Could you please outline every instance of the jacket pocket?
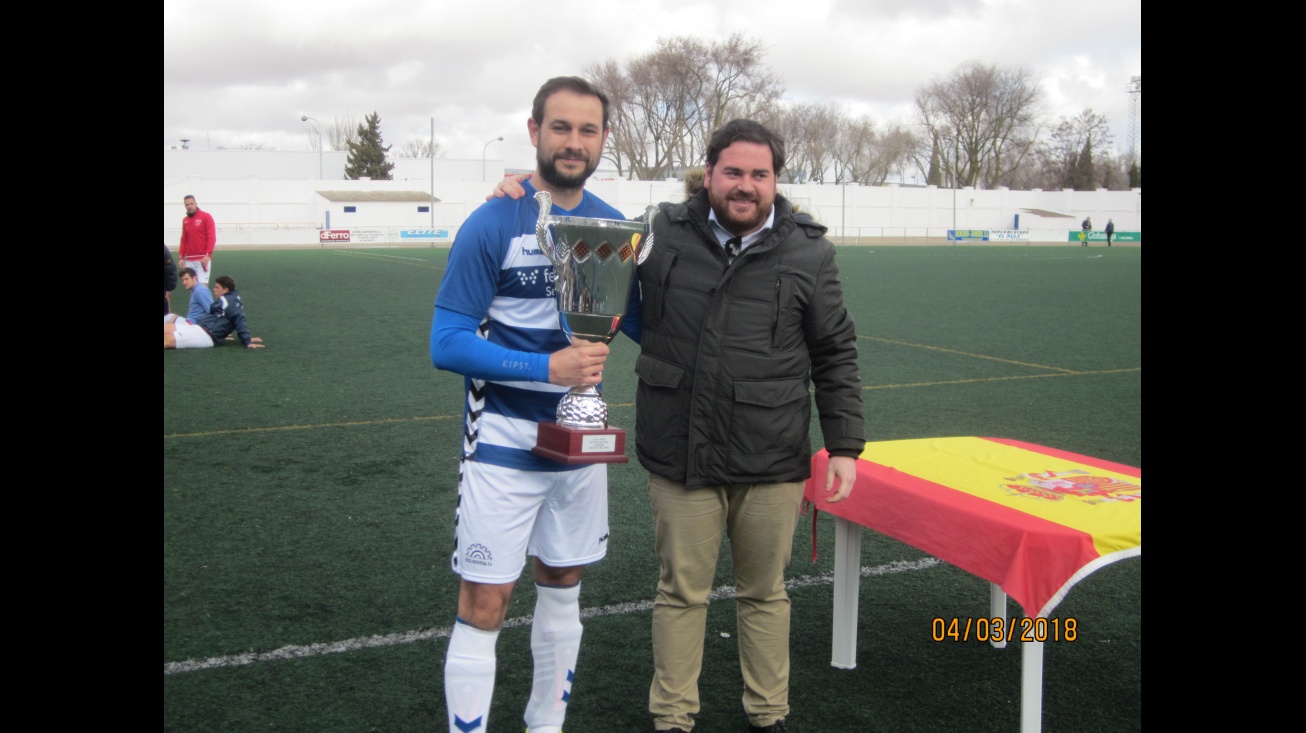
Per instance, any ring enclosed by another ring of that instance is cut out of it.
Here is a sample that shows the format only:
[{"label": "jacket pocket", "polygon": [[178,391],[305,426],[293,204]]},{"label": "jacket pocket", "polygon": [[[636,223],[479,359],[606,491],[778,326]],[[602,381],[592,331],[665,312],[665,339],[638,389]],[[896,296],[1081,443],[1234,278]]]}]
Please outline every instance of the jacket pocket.
[{"label": "jacket pocket", "polygon": [[640,459],[647,469],[676,480],[684,480],[688,440],[686,418],[688,406],[685,402],[688,393],[680,388],[686,377],[685,371],[680,367],[642,353],[636,359],[635,370],[638,377],[635,418],[637,435],[637,447]]},{"label": "jacket pocket", "polygon": [[678,387],[684,376],[684,370],[680,367],[642,353],[637,357],[635,372],[641,381],[653,387],[668,388],[673,389]]},{"label": "jacket pocket", "polygon": [[792,461],[794,456],[808,449],[808,433],[811,411],[811,399],[806,380],[802,377],[759,381],[736,381],[734,388],[735,401],[731,422],[730,462],[749,473],[762,473],[788,461]]}]

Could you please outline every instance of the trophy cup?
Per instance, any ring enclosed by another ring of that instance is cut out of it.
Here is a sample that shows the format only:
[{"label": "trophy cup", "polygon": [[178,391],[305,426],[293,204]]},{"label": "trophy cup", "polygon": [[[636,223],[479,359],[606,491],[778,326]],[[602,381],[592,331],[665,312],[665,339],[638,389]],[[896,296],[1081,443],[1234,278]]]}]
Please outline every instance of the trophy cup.
[{"label": "trophy cup", "polygon": [[[554,265],[561,326],[567,336],[597,343],[608,343],[615,336],[628,305],[636,274],[636,266],[647,258],[653,244],[652,223],[658,207],[648,206],[644,221],[633,221],[550,215],[552,203],[548,191],[535,194],[539,207],[537,242]],[[565,464],[625,463],[625,431],[607,424],[608,409],[595,385],[572,387],[558,405],[555,422],[542,422],[538,424],[537,443],[531,452]]]}]

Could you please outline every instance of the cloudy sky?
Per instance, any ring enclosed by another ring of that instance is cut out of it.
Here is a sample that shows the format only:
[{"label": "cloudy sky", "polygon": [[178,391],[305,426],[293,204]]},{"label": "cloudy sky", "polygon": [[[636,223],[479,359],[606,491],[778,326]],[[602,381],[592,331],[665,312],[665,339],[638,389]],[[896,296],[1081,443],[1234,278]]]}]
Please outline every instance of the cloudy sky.
[{"label": "cloudy sky", "polygon": [[396,148],[410,140],[435,138],[448,158],[502,158],[508,167],[532,168],[535,161],[525,126],[534,92],[550,76],[580,74],[587,64],[611,60],[625,61],[652,48],[658,39],[687,35],[714,42],[737,32],[767,47],[766,63],[783,81],[789,101],[836,101],[849,114],[910,123],[915,92],[972,60],[1005,68],[1024,67],[1041,80],[1049,123],[1089,109],[1109,117],[1118,150],[1128,148],[1131,76],[1141,76],[1141,0],[831,0],[724,2],[716,0],[599,1],[445,0],[164,0],[164,147],[178,146],[185,137],[193,150],[260,144],[283,150],[307,150],[315,132],[299,118],[305,114],[325,123],[379,112],[383,140]]}]

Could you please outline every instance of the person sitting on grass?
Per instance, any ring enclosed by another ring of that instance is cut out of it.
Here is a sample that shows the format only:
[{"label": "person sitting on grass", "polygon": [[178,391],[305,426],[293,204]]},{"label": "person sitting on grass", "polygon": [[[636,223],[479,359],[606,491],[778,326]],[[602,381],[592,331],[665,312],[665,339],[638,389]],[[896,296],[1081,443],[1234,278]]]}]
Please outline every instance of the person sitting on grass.
[{"label": "person sitting on grass", "polygon": [[[190,267],[185,267],[180,272],[182,285],[190,292],[188,311],[185,318],[193,323],[198,321],[208,314],[213,302],[213,295],[205,285],[199,281],[196,271]],[[177,314],[169,313],[164,316],[164,323],[171,323],[182,317]]]},{"label": "person sitting on grass", "polygon": [[164,324],[164,349],[207,348],[220,344],[234,332],[246,348],[263,348],[262,339],[250,335],[240,297],[233,279],[225,274],[217,278],[213,287],[214,301],[208,313],[193,321],[188,318],[178,318],[173,322]]}]

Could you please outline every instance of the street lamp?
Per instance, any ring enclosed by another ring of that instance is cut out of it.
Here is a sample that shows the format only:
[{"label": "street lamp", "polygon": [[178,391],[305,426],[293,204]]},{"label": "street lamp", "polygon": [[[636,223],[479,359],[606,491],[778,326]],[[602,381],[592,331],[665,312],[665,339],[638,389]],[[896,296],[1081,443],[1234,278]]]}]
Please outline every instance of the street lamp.
[{"label": "street lamp", "polygon": [[500,136],[487,142],[483,148],[483,154],[482,158],[483,168],[483,176],[482,174],[483,181],[486,177],[485,164],[485,156],[488,145],[494,142],[498,141],[502,141],[504,138]]},{"label": "street lamp", "polygon": [[956,221],[956,194],[959,183],[959,129],[954,125],[954,151],[953,174],[953,223],[954,237],[957,226]]},{"label": "street lamp", "polygon": [[323,149],[320,122],[314,118],[306,115],[301,115],[301,122],[307,122],[311,120],[315,125],[315,130],[317,134],[319,155],[319,180],[323,179]]}]

